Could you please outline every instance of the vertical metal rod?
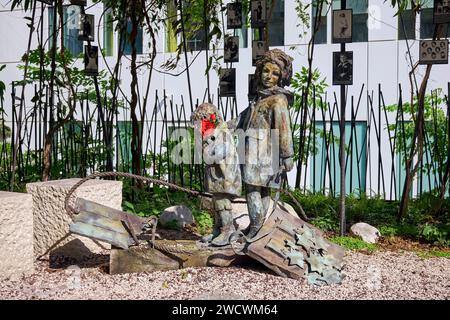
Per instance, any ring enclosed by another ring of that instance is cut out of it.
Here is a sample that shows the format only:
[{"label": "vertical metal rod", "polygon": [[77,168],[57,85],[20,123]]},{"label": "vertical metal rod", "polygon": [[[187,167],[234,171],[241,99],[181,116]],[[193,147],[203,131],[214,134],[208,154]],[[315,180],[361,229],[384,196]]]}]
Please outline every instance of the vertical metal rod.
[{"label": "vertical metal rod", "polygon": [[[206,45],[205,52],[206,66],[208,66],[209,62],[209,54],[208,49],[209,51],[208,34],[208,28],[209,26],[207,10],[208,8],[208,0],[204,0],[203,7],[204,28],[205,36],[205,47]],[[206,75],[207,85],[207,89],[208,103],[211,103],[210,85],[209,70],[207,70]]]},{"label": "vertical metal rod", "polygon": [[[343,236],[345,235],[346,227],[346,221],[345,200],[346,195],[345,174],[345,164],[346,160],[345,153],[345,123],[346,101],[346,95],[345,85],[340,85],[340,102],[341,106],[340,129],[340,189],[340,235]],[[346,9],[346,0],[341,0],[341,8],[342,10]],[[344,53],[346,49],[345,43],[341,43],[341,53]]]},{"label": "vertical metal rod", "polygon": [[[316,169],[316,153],[314,149],[313,156],[313,164],[312,177],[310,180],[312,179],[313,183],[313,191],[315,194],[316,190],[316,181],[315,177]],[[316,143],[316,113],[314,109],[313,114],[313,120],[312,124],[313,136],[313,145],[315,149]],[[323,102],[321,98],[320,101],[320,107],[323,111]]]},{"label": "vertical metal rod", "polygon": [[[186,66],[186,71],[188,84],[188,88],[190,101],[191,112],[193,112],[193,104],[192,91],[190,77],[189,63],[187,53],[186,37],[185,30],[183,12],[183,5],[182,0],[179,0],[179,7],[181,20],[182,37],[184,54],[185,58]],[[165,95],[164,98],[165,100]]]},{"label": "vertical metal rod", "polygon": [[[12,110],[11,137],[11,146],[12,154],[11,163],[14,163],[15,156],[16,150],[16,141],[15,137],[16,131],[16,110],[15,99],[16,95],[15,84],[16,83],[12,82],[12,89],[11,94],[12,102],[11,106]],[[10,180],[10,191],[14,191],[14,180],[13,175],[15,175],[14,169],[13,171],[7,170],[11,173]]]}]

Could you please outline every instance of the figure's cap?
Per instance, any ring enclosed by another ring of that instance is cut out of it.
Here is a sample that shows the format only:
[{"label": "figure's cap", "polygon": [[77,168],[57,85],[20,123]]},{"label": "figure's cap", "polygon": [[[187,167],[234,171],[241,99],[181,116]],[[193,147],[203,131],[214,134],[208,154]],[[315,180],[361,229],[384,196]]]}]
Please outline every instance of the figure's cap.
[{"label": "figure's cap", "polygon": [[191,121],[195,122],[196,121],[200,121],[210,119],[211,115],[215,114],[215,118],[221,122],[223,121],[223,119],[217,107],[214,105],[210,103],[203,103],[197,107],[191,116]]},{"label": "figure's cap", "polygon": [[191,121],[195,124],[196,122],[201,124],[199,128],[203,137],[209,136],[220,123],[224,121],[220,114],[217,107],[215,105],[208,103],[204,103],[199,105],[194,112],[191,117]]}]

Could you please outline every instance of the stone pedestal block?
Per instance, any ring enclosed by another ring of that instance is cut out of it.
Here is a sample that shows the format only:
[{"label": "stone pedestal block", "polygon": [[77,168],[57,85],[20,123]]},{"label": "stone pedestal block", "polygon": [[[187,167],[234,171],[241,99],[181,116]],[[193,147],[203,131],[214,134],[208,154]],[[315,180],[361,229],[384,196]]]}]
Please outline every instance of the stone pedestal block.
[{"label": "stone pedestal block", "polygon": [[19,277],[24,274],[32,273],[34,260],[33,251],[33,204],[31,195],[27,194],[6,192],[0,191],[0,279],[9,278],[14,278]]},{"label": "stone pedestal block", "polygon": [[[94,253],[98,253],[102,252],[106,249],[110,249],[109,245],[80,236],[69,234],[69,226],[72,220],[64,208],[64,201],[68,191],[81,179],[66,179],[46,182],[33,183],[27,184],[27,190],[32,196],[33,200],[34,222],[34,252],[36,259],[49,252],[55,256],[62,256],[79,260]],[[78,188],[75,193],[75,197],[80,197],[115,209],[122,210],[121,206],[122,200],[122,182],[118,181],[98,180],[92,180],[85,183]]]}]

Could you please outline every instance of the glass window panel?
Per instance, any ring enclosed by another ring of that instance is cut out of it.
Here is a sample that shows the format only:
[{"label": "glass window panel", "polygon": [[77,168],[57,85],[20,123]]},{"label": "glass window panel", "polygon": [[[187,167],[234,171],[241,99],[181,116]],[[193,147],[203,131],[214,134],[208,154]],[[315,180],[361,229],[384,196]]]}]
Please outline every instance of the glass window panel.
[{"label": "glass window panel", "polygon": [[269,28],[269,46],[284,46],[284,26],[285,4],[285,0],[278,0],[275,5],[270,21]]},{"label": "glass window panel", "polygon": [[[327,6],[324,2],[324,5],[322,9],[322,13],[318,28],[315,37],[315,43],[318,44],[326,44],[327,42],[327,15],[326,17],[327,11]],[[314,29],[314,22],[317,15],[318,8],[317,7],[317,1],[314,1],[312,7],[312,12],[311,29],[313,33]]]},{"label": "glass window panel", "polygon": [[[410,155],[407,151],[405,154],[405,144],[403,140],[402,140],[400,145],[398,145],[398,150],[396,153],[396,173],[395,171],[396,182],[395,191],[397,200],[400,200],[403,192],[403,189],[406,178],[406,157]],[[412,125],[410,121],[399,121],[397,130],[399,130],[399,132],[403,132],[404,129],[403,126],[410,126]],[[406,148],[410,143],[412,137],[408,137],[406,141]],[[410,192],[410,196],[412,196],[412,192],[413,188],[411,188]]]},{"label": "glass window panel", "polygon": [[105,14],[103,19],[104,27],[103,25],[104,30],[103,39],[104,52],[106,56],[111,56],[113,55],[114,45],[114,29],[112,13],[111,9],[108,9]]},{"label": "glass window panel", "polygon": [[[132,46],[130,42],[130,35],[132,31],[132,24],[130,20],[128,20],[127,23],[127,28],[125,34],[122,36],[121,47],[123,51],[123,54],[127,55],[131,55],[132,53]],[[138,26],[138,33],[136,39],[136,46],[137,54],[142,54],[143,52],[143,31],[141,26]]]},{"label": "glass window panel", "polygon": [[420,35],[421,39],[428,39],[433,37],[434,30],[433,17],[433,9],[423,9],[421,12],[420,19],[421,23],[420,24]]},{"label": "glass window panel", "polygon": [[[434,6],[434,0],[422,0],[421,3],[421,7],[424,8],[433,8]],[[408,5],[409,9],[411,7],[410,4]]]},{"label": "glass window panel", "polygon": [[174,1],[167,1],[167,17],[165,31],[166,29],[166,42],[165,44],[166,48],[166,52],[175,52],[177,49],[177,39],[175,30],[173,27],[173,22],[175,22],[177,18],[177,9]]},{"label": "glass window panel", "polygon": [[187,19],[184,26],[185,28],[186,39],[186,43],[187,51],[195,51],[206,50],[207,48],[205,29],[205,19],[202,14],[204,9],[204,0],[189,1],[183,0],[183,8],[185,8],[183,12],[185,15],[188,9],[196,13],[195,17],[191,16],[191,19]]},{"label": "glass window panel", "polygon": [[[347,0],[346,3],[346,8],[349,9],[353,9],[353,14],[367,13],[368,7],[368,0]],[[333,10],[336,10],[341,9],[341,1],[339,0],[333,0]]]},{"label": "glass window panel", "polygon": [[235,30],[235,33],[233,33],[237,36],[239,36],[239,47],[242,48],[247,48],[248,46],[248,28],[244,26],[243,28]]},{"label": "glass window panel", "polygon": [[72,54],[77,55],[83,52],[83,42],[78,39],[79,18],[80,18],[81,11],[79,6],[72,5],[70,6],[66,6],[63,8],[64,12],[64,44],[66,48],[70,50]]},{"label": "glass window panel", "polygon": [[[321,192],[327,189],[331,191],[336,195],[340,193],[340,175],[339,152],[339,123],[336,121],[325,123],[325,131],[324,128],[324,122],[316,120],[315,125],[316,130],[315,139],[317,153],[313,155],[310,168],[311,172],[311,176],[312,188],[314,192]],[[366,180],[367,158],[366,152],[367,138],[367,123],[364,121],[357,121],[352,125],[352,121],[346,121],[346,144],[351,150],[351,154],[347,153],[346,178],[346,195],[351,193],[358,194],[366,192]],[[328,144],[328,151],[326,147]]]},{"label": "glass window panel", "polygon": [[[368,0],[347,0],[346,5],[346,9],[353,9],[353,42],[368,42],[368,28],[367,24],[368,16]],[[341,9],[341,0],[333,0],[333,10]]]},{"label": "glass window panel", "polygon": [[368,14],[353,14],[353,30],[352,32],[353,42],[367,42],[368,40],[368,25],[367,27]]},{"label": "glass window panel", "polygon": [[411,39],[416,39],[416,30],[415,28],[416,20],[412,10],[405,10],[398,19],[398,39],[400,40]]},{"label": "glass window panel", "polygon": [[130,169],[131,165],[132,156],[131,149],[132,127],[132,121],[117,121],[117,133],[116,131],[117,139],[118,144],[117,149],[119,153],[118,157],[119,161],[119,165],[123,170],[127,170],[126,168]]},{"label": "glass window panel", "polygon": [[439,145],[436,140],[436,136],[429,133],[434,132],[433,126],[435,124],[431,121],[427,121],[425,124],[425,131],[426,131],[424,152],[423,159],[421,165],[417,174],[418,179],[417,190],[418,195],[426,192],[430,192],[434,190],[439,187],[439,172],[441,169],[439,164],[438,157],[435,153],[438,145]]},{"label": "glass window panel", "polygon": [[[83,41],[78,40],[79,17],[81,12],[80,7],[73,5],[63,6],[63,19],[64,47],[70,51],[73,55],[77,56],[83,52]],[[49,23],[49,47],[50,49],[52,44],[53,26],[53,7],[49,7],[48,11]]]},{"label": "glass window panel", "polygon": [[202,29],[197,31],[192,35],[188,36],[186,40],[187,50],[190,51],[196,51],[205,50],[206,48],[206,43],[205,39],[206,39],[205,31],[206,30]]},{"label": "glass window panel", "polygon": [[[422,9],[420,16],[420,38],[423,39],[432,39],[433,37],[435,26],[433,22],[433,9],[431,8],[425,8],[427,9]],[[447,23],[447,25],[445,35],[446,38],[449,34],[449,27]]]}]

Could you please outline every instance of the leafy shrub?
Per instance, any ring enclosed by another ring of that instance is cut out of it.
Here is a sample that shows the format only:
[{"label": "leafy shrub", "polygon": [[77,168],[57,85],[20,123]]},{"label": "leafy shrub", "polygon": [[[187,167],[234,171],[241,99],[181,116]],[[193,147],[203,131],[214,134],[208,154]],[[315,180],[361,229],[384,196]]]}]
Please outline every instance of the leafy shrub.
[{"label": "leafy shrub", "polygon": [[419,233],[422,238],[428,242],[439,245],[450,245],[449,235],[450,237],[450,235],[448,226],[433,225],[427,223],[427,224],[423,225]]},{"label": "leafy shrub", "polygon": [[352,237],[331,237],[330,240],[331,241],[347,249],[352,250],[357,250],[355,251],[363,250],[371,252],[377,251],[378,247],[376,244],[373,244],[367,243],[360,239]]},{"label": "leafy shrub", "polygon": [[206,211],[194,209],[193,212],[192,210],[194,216],[197,227],[199,233],[204,234],[202,235],[212,232],[213,224],[214,226],[214,221],[210,213]]},{"label": "leafy shrub", "polygon": [[378,227],[380,232],[382,236],[387,237],[398,236],[406,238],[415,239],[417,239],[419,234],[419,227],[411,224],[403,223],[399,224],[393,223],[395,224],[383,225],[382,225]]}]

